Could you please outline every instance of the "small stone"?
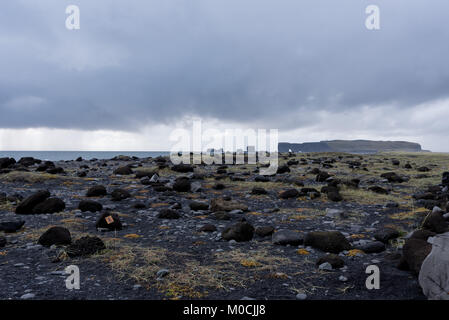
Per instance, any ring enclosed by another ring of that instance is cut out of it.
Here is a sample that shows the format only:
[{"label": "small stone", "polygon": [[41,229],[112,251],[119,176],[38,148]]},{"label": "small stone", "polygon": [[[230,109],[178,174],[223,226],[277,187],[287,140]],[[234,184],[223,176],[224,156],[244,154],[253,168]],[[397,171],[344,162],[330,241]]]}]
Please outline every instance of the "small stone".
[{"label": "small stone", "polygon": [[329,271],[333,270],[332,265],[328,262],[326,262],[320,265],[319,266],[318,268],[321,270]]},{"label": "small stone", "polygon": [[24,300],[31,299],[35,298],[35,294],[31,293],[27,293],[23,295],[19,298]]},{"label": "small stone", "polygon": [[348,281],[348,278],[342,275],[338,278],[340,280],[338,281],[344,282]]},{"label": "small stone", "polygon": [[307,299],[307,295],[304,293],[299,293],[296,295],[296,299],[299,300],[305,300]]},{"label": "small stone", "polygon": [[158,271],[156,275],[158,278],[162,278],[168,275],[169,274],[169,270],[165,269],[162,269]]}]

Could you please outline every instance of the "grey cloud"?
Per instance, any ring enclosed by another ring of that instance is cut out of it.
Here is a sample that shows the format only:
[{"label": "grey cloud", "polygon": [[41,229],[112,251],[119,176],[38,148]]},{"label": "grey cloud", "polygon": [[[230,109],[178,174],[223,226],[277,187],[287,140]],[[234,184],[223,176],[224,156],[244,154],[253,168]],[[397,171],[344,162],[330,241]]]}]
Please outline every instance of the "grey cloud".
[{"label": "grey cloud", "polygon": [[[247,0],[182,0],[122,1],[98,0],[92,1],[20,0],[0,4],[0,128],[46,127],[58,128],[134,130],[144,125],[159,122],[168,123],[190,114],[230,121],[265,123],[267,127],[294,128],[319,120],[318,113],[323,110],[334,112],[356,112],[362,106],[392,105],[398,110],[405,110],[419,104],[449,96],[449,41],[449,28],[445,27],[449,3],[443,0],[413,2],[404,0],[351,1]],[[381,30],[373,32],[364,29],[365,6],[378,3],[381,11]],[[64,28],[65,8],[69,4],[78,4],[81,10],[81,31],[69,31]]]}]

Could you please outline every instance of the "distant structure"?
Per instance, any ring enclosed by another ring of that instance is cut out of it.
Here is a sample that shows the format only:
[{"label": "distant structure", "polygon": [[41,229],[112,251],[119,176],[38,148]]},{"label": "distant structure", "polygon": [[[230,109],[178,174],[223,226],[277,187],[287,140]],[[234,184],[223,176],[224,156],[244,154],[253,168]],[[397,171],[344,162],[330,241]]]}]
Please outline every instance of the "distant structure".
[{"label": "distant structure", "polygon": [[385,151],[396,151],[419,152],[423,151],[420,144],[411,142],[401,141],[382,141],[360,140],[331,140],[329,141],[299,143],[290,143],[282,142],[278,144],[279,152],[338,152],[361,153],[375,153]]}]

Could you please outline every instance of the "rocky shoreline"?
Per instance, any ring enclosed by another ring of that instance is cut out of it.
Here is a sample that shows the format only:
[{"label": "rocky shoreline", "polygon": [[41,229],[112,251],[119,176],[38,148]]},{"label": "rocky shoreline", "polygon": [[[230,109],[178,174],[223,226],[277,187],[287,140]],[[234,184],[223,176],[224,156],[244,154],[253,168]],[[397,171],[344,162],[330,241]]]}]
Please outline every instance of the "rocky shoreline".
[{"label": "rocky shoreline", "polygon": [[[132,158],[123,156],[108,160],[41,161],[32,157],[18,160],[0,158],[0,271],[3,280],[0,284],[0,299],[319,299],[426,299],[416,277],[422,262],[430,251],[427,237],[447,231],[448,174],[443,174],[449,162],[449,156],[432,154],[392,154],[356,155],[336,153],[280,154],[280,166],[274,176],[260,176],[257,165],[173,165],[168,158]],[[80,290],[67,290],[65,268],[71,264],[80,267]],[[366,269],[371,264],[380,268],[380,289],[366,289]]]}]

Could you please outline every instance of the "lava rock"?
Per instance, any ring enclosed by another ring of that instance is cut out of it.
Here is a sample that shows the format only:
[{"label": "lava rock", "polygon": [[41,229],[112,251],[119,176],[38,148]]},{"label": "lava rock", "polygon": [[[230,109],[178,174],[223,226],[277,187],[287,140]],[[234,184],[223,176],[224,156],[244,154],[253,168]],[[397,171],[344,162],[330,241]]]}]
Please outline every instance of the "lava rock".
[{"label": "lava rock", "polygon": [[268,193],[264,188],[260,187],[254,187],[251,192],[251,194],[256,195],[264,195]]},{"label": "lava rock", "polygon": [[369,241],[354,247],[368,254],[373,253],[379,253],[385,251],[386,248],[384,243],[380,241]]},{"label": "lava rock", "polygon": [[307,246],[311,246],[326,252],[334,253],[338,253],[344,250],[348,250],[352,247],[346,238],[345,238],[343,234],[337,231],[317,231],[313,232],[309,232],[306,236],[303,243]]},{"label": "lava rock", "polygon": [[210,224],[207,224],[203,226],[198,230],[201,232],[213,232],[217,231],[217,229],[214,225]]},{"label": "lava rock", "polygon": [[38,204],[33,208],[33,214],[55,213],[64,211],[66,206],[64,201],[62,199],[56,198],[49,198],[45,200],[45,201]]},{"label": "lava rock", "polygon": [[50,195],[49,191],[47,191],[41,190],[30,196],[24,200],[20,202],[20,203],[16,208],[15,212],[17,213],[15,214],[31,214],[33,211],[34,207],[43,202],[48,198],[50,197]]},{"label": "lava rock", "polygon": [[424,219],[423,226],[424,229],[437,233],[443,233],[448,231],[449,230],[449,226],[445,219],[444,218],[441,212],[435,211],[433,212],[432,212]]},{"label": "lava rock", "polygon": [[6,233],[13,233],[17,231],[22,228],[22,227],[25,223],[25,221],[12,221],[8,222],[1,222],[0,225],[0,231],[2,231]]},{"label": "lava rock", "polygon": [[77,208],[83,212],[87,212],[88,211],[93,213],[96,212],[100,212],[103,208],[102,204],[98,202],[90,200],[82,200],[79,204]]},{"label": "lava rock", "polygon": [[86,196],[89,197],[99,197],[107,195],[107,192],[105,187],[101,185],[96,185],[98,186],[94,186],[88,189]]},{"label": "lava rock", "polygon": [[108,212],[104,212],[99,218],[96,223],[96,229],[101,228],[111,230],[122,230],[122,224],[118,215],[113,213]]},{"label": "lava rock", "polygon": [[377,231],[374,235],[374,237],[375,239],[384,243],[388,243],[390,239],[391,240],[397,238],[401,235],[400,234],[397,230],[390,228],[384,228],[384,229]]},{"label": "lava rock", "polygon": [[264,237],[271,236],[273,233],[275,229],[274,227],[270,226],[259,226],[261,227],[257,227],[255,230],[256,235],[261,236],[259,237]]},{"label": "lava rock", "polygon": [[127,190],[123,189],[116,189],[112,191],[111,196],[113,201],[120,201],[125,199],[130,198],[132,197],[130,193]]},{"label": "lava rock", "polygon": [[81,238],[77,240],[66,249],[67,254],[71,257],[89,256],[107,248],[105,246],[101,239],[97,237],[86,236]]},{"label": "lava rock", "polygon": [[180,214],[176,211],[171,209],[162,209],[157,216],[158,218],[163,219],[178,219],[180,218]]},{"label": "lava rock", "polygon": [[345,264],[343,259],[339,256],[335,254],[328,254],[326,255],[321,257],[317,260],[316,265],[317,266],[319,266],[323,264],[324,263],[329,263],[332,267],[334,269],[342,268]]},{"label": "lava rock", "polygon": [[283,199],[297,198],[300,194],[297,189],[287,189],[289,190],[282,191],[279,195],[280,198]]},{"label": "lava rock", "polygon": [[7,243],[7,239],[4,237],[0,236],[0,248],[1,248],[5,247]]},{"label": "lava rock", "polygon": [[385,189],[379,186],[372,186],[367,189],[373,192],[378,194],[382,194],[387,195],[389,192]]},{"label": "lava rock", "polygon": [[49,229],[43,234],[41,236],[38,241],[38,243],[44,246],[49,247],[53,245],[66,245],[71,244],[71,235],[68,229],[67,229],[63,227],[56,226],[58,227],[52,227]]},{"label": "lava rock", "polygon": [[240,222],[226,228],[222,233],[222,238],[227,241],[234,240],[238,242],[249,241],[253,238],[254,232],[255,231],[253,226],[247,222]]},{"label": "lava rock", "polygon": [[191,182],[186,178],[178,178],[173,185],[173,190],[174,190],[178,192],[189,192],[191,189]]},{"label": "lava rock", "polygon": [[128,166],[123,166],[114,170],[113,173],[117,175],[129,175],[133,174],[133,170]]}]

